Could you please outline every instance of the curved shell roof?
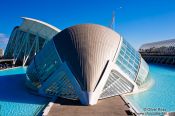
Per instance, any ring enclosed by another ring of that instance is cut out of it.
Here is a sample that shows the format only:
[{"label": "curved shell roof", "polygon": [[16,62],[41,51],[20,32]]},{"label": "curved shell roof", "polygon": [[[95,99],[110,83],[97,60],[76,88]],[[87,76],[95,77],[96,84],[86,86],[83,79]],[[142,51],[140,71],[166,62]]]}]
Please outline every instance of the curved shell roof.
[{"label": "curved shell roof", "polygon": [[57,34],[53,39],[54,42],[58,52],[63,62],[65,61],[68,65],[83,90],[92,91],[94,90],[100,78],[104,71],[108,61],[110,60],[112,61],[118,48],[120,40],[120,35],[118,34],[114,31],[106,27],[98,25],[92,24],[84,24],[80,25],[77,25],[66,29]]},{"label": "curved shell roof", "polygon": [[155,42],[143,44],[140,48],[141,49],[149,49],[154,47],[155,48],[166,47],[175,46],[175,39],[169,39],[171,40],[166,40]]},{"label": "curved shell roof", "polygon": [[57,28],[47,23],[43,22],[39,20],[38,20],[31,18],[23,17],[21,18],[25,20],[23,22],[22,24],[19,28],[22,30],[27,32],[28,31],[29,31],[34,34],[36,35],[37,34],[42,37],[46,39],[52,39],[53,35],[54,36],[59,32],[61,31]]}]

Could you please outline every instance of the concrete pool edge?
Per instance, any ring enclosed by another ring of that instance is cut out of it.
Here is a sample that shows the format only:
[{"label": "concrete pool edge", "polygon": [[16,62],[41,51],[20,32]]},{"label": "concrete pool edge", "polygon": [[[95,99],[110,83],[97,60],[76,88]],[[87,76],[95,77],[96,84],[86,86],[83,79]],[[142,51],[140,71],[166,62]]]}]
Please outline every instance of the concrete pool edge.
[{"label": "concrete pool edge", "polygon": [[16,66],[18,67],[14,67],[3,69],[0,70],[0,71],[4,71],[13,69],[20,68],[27,68],[27,66]]},{"label": "concrete pool edge", "polygon": [[54,104],[54,102],[55,102],[57,98],[53,98],[47,105],[46,104],[41,113],[42,116],[47,116],[49,113],[51,109]]},{"label": "concrete pool edge", "polygon": [[[129,110],[133,113],[137,115],[135,116],[144,116],[145,114],[146,113],[141,111],[143,110],[140,109],[135,107],[132,102],[129,101],[126,97],[127,96],[121,95],[120,96],[129,108]],[[175,111],[171,111],[167,112],[162,112],[163,116],[174,116],[175,115]]]},{"label": "concrete pool edge", "polygon": [[120,95],[120,96],[122,99],[126,104],[129,108],[130,111],[137,115],[141,115],[142,114],[141,110],[135,107],[132,102],[129,101],[124,95]]},{"label": "concrete pool edge", "polygon": [[47,116],[51,108],[56,100],[56,98],[51,98],[44,96],[37,94],[39,93],[34,92],[27,88],[29,93],[33,95],[47,98],[47,102],[48,101],[42,108],[38,108],[40,109],[38,110],[34,113],[35,115],[36,116]]},{"label": "concrete pool edge", "polygon": [[[174,95],[172,96],[172,93],[174,89],[169,90],[171,91],[167,91],[168,89],[173,88],[174,88],[172,85],[175,81],[173,78],[175,77],[174,69],[175,67],[164,66],[153,64],[155,65],[148,65],[152,68],[149,69],[151,70],[150,77],[151,78],[155,81],[153,86],[146,91],[145,91],[138,93],[134,93],[137,95],[131,94],[124,94],[123,97],[126,103],[129,103],[133,109],[135,109],[137,113],[137,115],[147,115],[152,113],[152,115],[155,115],[157,113],[163,116],[168,116],[168,114],[173,114],[175,110],[174,103],[171,101],[174,101],[174,99],[172,99]],[[160,100],[152,100],[153,97],[147,97],[150,96],[150,95],[154,96],[158,95],[159,98],[160,96]],[[158,110],[160,107],[160,109],[162,108],[167,109],[164,111]],[[159,91],[163,89],[159,88],[160,87],[166,88],[162,91]],[[168,96],[171,96],[170,100],[167,100]],[[166,98],[161,96],[164,96],[165,93],[167,95]],[[144,94],[145,92],[149,92],[147,91],[151,91],[151,92]],[[155,109],[155,111],[154,111],[150,109]],[[171,85],[172,86],[167,86],[167,85]],[[147,103],[147,99],[148,101],[148,106]],[[145,96],[146,94],[147,96],[146,98]],[[141,101],[145,100],[144,101],[144,102]],[[162,72],[164,73],[161,73]],[[161,94],[162,93],[164,94]],[[154,102],[155,101],[157,102]],[[167,102],[164,102],[165,101]],[[147,105],[144,105],[145,104]]]},{"label": "concrete pool edge", "polygon": [[[128,93],[121,95],[120,95],[123,100],[126,104],[126,106],[127,104],[131,112],[133,112],[135,114],[141,116],[139,115],[144,115],[144,112],[139,108],[140,107],[135,104],[131,102],[133,101],[131,101],[125,96],[127,96],[139,93],[144,92],[148,90],[152,87],[153,87],[154,83],[155,85],[155,80],[151,78],[143,85],[145,87],[141,87],[140,90],[134,92]],[[148,86],[145,86],[146,85]]]}]

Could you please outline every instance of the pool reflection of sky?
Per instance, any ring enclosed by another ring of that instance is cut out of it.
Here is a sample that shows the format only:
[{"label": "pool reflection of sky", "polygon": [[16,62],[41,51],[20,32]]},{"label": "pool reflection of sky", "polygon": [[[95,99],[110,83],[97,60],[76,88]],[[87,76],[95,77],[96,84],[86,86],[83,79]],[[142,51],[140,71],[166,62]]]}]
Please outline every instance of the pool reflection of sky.
[{"label": "pool reflection of sky", "polygon": [[150,74],[149,76],[154,79],[155,82],[153,86],[148,90],[144,92],[139,93],[132,95],[126,96],[127,100],[129,100],[136,108],[141,110],[144,111],[144,110],[150,108],[150,109],[155,108],[156,110],[161,109],[166,111],[164,112],[175,111],[175,85],[174,87],[175,79],[175,67],[167,66],[156,65],[150,64]]},{"label": "pool reflection of sky", "polygon": [[[25,85],[25,74],[26,68],[14,68],[16,69],[12,69],[1,71],[0,72],[0,107],[1,107],[0,111],[0,115],[3,116],[33,116],[38,110],[42,109],[44,105],[48,103],[48,100],[42,97],[31,94]],[[7,75],[4,74],[6,73]]]}]

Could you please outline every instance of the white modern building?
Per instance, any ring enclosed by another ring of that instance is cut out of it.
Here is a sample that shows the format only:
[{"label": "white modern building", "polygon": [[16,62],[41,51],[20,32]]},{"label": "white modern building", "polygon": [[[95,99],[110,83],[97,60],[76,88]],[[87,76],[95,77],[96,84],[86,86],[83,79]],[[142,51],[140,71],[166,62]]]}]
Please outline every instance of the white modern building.
[{"label": "white modern building", "polygon": [[154,63],[163,64],[175,65],[175,39],[171,39],[167,40],[159,41],[155,42],[143,44],[140,48],[139,51],[144,59],[145,60],[150,63]]},{"label": "white modern building", "polygon": [[78,25],[67,28],[62,31],[55,36],[44,47],[33,59],[31,63],[27,69],[27,81],[26,83],[28,87],[42,95],[52,97],[61,97],[69,99],[79,99],[82,104],[88,105],[92,105],[96,104],[99,99],[101,99],[118,95],[135,91],[144,83],[147,78],[149,68],[146,62],[142,58],[140,54],[125,40],[116,32],[106,27],[98,25],[92,24],[81,24],[83,25]]},{"label": "white modern building", "polygon": [[24,17],[21,18],[24,20],[22,24],[20,26],[16,26],[13,30],[11,34],[10,38],[5,51],[4,56],[5,59],[14,59],[14,64],[20,65],[24,65],[22,66],[29,64],[29,63],[39,50],[44,47],[45,44],[55,35],[60,31],[59,29],[49,24],[35,19]]}]

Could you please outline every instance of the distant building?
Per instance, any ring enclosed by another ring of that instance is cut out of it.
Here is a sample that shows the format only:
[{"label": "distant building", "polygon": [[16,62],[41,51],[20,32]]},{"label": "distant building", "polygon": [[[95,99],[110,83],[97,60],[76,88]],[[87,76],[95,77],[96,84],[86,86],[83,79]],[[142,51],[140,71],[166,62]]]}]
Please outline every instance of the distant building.
[{"label": "distant building", "polygon": [[70,27],[65,29],[59,33],[50,40],[44,47],[33,59],[27,69],[27,81],[26,83],[28,87],[41,94],[50,97],[61,97],[69,99],[78,99],[84,104],[89,105],[93,105],[97,103],[98,99],[102,99],[135,91],[144,83],[148,76],[149,68],[146,62],[142,58],[140,54],[125,40],[116,32],[106,27],[98,25],[92,24],[84,24]]},{"label": "distant building", "polygon": [[15,27],[12,32],[7,46],[5,51],[4,56],[7,59],[12,59],[16,60],[13,62],[18,65],[24,65],[22,66],[29,64],[29,63],[39,50],[43,48],[46,43],[55,35],[60,31],[59,29],[49,24],[35,19],[23,17],[24,21],[23,22],[20,26]]},{"label": "distant building", "polygon": [[3,57],[4,53],[4,51],[1,47],[0,49],[0,57]]},{"label": "distant building", "polygon": [[144,59],[148,62],[151,63],[169,64],[175,65],[175,39],[170,39],[172,40],[167,40],[155,42],[143,44],[140,48],[139,51]]}]

